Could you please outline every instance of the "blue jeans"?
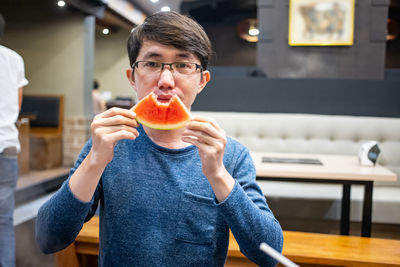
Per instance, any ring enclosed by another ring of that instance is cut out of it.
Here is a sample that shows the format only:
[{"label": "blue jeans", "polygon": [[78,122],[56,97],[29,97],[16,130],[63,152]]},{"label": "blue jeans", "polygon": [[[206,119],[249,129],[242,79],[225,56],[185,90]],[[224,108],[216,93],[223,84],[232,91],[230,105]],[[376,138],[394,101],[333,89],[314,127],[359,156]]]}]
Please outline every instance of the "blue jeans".
[{"label": "blue jeans", "polygon": [[0,267],[15,267],[15,238],[13,222],[14,196],[18,174],[18,162],[16,156],[4,156],[0,154]]}]

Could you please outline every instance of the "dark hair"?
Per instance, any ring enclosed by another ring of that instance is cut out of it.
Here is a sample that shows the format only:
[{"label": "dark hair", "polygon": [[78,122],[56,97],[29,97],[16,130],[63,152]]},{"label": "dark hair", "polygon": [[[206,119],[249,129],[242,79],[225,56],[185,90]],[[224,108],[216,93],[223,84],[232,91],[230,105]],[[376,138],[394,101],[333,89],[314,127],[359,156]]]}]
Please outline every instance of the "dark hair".
[{"label": "dark hair", "polygon": [[4,32],[5,25],[5,21],[3,16],[0,12],[0,38],[3,36]]},{"label": "dark hair", "polygon": [[212,54],[212,49],[210,40],[202,27],[194,20],[188,17],[172,11],[166,12],[159,12],[147,17],[143,23],[132,30],[127,43],[128,54],[131,67],[136,60],[144,40],[154,41],[164,45],[171,46],[186,51],[194,53],[199,59],[204,70],[207,69],[208,64]]},{"label": "dark hair", "polygon": [[99,88],[99,84],[97,80],[94,80],[93,83],[93,89],[96,90]]}]

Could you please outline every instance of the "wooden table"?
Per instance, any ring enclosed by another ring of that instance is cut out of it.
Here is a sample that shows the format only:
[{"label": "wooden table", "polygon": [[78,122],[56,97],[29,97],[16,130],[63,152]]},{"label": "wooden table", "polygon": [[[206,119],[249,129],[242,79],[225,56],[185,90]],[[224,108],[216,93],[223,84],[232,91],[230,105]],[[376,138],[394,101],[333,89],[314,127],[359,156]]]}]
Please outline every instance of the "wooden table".
[{"label": "wooden table", "polygon": [[[372,167],[359,165],[357,156],[309,154],[268,153],[260,152],[251,152],[256,169],[257,180],[268,180],[294,182],[333,183],[343,184],[341,209],[340,232],[343,235],[349,235],[350,216],[350,201],[351,185],[356,184],[363,185],[364,189],[362,223],[361,235],[365,237],[371,237],[372,206],[373,186],[374,181],[382,181],[393,182],[397,180],[397,175],[378,164]],[[281,163],[261,162],[264,157],[275,159],[281,159],[285,160],[296,159],[318,159],[323,165],[311,164],[289,163]]]}]

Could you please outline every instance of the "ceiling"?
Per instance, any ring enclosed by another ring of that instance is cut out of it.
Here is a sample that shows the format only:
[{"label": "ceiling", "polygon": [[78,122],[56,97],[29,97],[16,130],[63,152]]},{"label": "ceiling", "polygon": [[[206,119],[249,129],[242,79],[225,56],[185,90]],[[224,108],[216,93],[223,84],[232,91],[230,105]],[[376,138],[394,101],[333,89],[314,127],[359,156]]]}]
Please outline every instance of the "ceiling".
[{"label": "ceiling", "polygon": [[149,0],[128,0],[148,15],[160,11],[162,6],[169,6],[172,10],[187,14],[193,17],[200,22],[218,22],[226,19],[232,16],[244,15],[248,16],[249,12],[254,17],[256,17],[256,0],[160,0],[156,3],[153,3]]},{"label": "ceiling", "polygon": [[149,0],[126,0],[130,2],[135,6],[142,11],[147,15],[148,15],[152,14],[161,10],[161,7],[165,6],[169,6],[173,11],[180,11],[180,5],[182,0],[160,0],[156,3],[153,3]]},{"label": "ceiling", "polygon": [[[164,6],[169,6],[172,10],[189,15],[195,19],[201,24],[214,24],[224,22],[240,21],[244,19],[257,18],[257,0],[159,0],[156,4],[148,0],[125,0],[131,3],[146,15],[149,15],[159,11]],[[0,0],[0,10],[5,16],[7,21],[26,19],[26,14],[33,15],[40,12],[42,16],[50,17],[53,16],[61,16],[58,8],[54,3],[58,0]],[[68,3],[90,14],[94,14],[104,12],[104,7],[109,0],[64,0]],[[389,26],[389,34],[394,34],[397,36],[392,39],[398,39],[399,34],[400,12],[400,0],[391,0],[389,10],[390,25]],[[109,25],[131,29],[132,23],[115,13],[106,12],[105,17],[97,16],[100,24]]]}]

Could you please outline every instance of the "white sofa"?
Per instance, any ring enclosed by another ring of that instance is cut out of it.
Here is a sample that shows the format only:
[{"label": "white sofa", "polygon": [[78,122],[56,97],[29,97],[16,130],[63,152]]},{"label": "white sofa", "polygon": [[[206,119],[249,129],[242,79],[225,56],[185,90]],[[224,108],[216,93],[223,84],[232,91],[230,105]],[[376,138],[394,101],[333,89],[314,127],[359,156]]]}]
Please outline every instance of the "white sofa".
[{"label": "white sofa", "polygon": [[[304,153],[357,155],[361,144],[370,140],[376,140],[381,150],[378,163],[388,168],[400,177],[400,118],[392,118],[324,115],[273,113],[200,112],[195,110],[192,115],[200,115],[214,118],[222,128],[226,131],[228,135],[238,140],[252,151],[284,152],[291,153]],[[342,190],[340,185],[291,183],[283,182],[258,182],[267,197],[276,203],[287,203],[295,205],[301,200],[307,200],[308,209],[303,206],[300,211],[294,207],[280,207],[278,212],[281,216],[308,217],[320,217],[326,219],[338,219],[340,215],[340,202]],[[395,182],[382,182],[374,184],[373,199],[373,222],[390,223],[400,224],[400,181]],[[351,221],[361,221],[363,188],[353,185],[351,197],[352,201],[351,216]],[[317,203],[321,203],[320,208]]]}]

